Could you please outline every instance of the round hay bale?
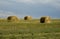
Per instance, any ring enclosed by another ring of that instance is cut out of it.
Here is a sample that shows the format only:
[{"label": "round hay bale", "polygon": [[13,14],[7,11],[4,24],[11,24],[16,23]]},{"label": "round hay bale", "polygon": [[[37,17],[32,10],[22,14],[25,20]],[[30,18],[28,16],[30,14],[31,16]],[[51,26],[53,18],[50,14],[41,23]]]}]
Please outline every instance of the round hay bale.
[{"label": "round hay bale", "polygon": [[40,23],[50,23],[51,21],[49,16],[44,16],[46,17],[41,17],[40,19]]},{"label": "round hay bale", "polygon": [[8,22],[18,22],[20,20],[15,16],[10,16],[7,18]]},{"label": "round hay bale", "polygon": [[32,17],[30,16],[26,16],[25,15],[24,20],[32,20]]}]

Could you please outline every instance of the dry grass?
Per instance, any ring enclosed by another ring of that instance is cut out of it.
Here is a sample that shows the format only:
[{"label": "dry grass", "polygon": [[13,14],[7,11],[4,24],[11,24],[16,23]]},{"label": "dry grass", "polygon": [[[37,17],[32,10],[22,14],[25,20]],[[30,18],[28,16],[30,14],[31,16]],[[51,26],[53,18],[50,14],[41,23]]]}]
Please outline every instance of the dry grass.
[{"label": "dry grass", "polygon": [[[39,23],[40,20],[38,19],[34,20],[36,19],[30,21],[20,20],[20,22],[18,23],[7,22],[4,18],[3,20],[5,21],[3,22],[4,21],[0,22],[0,39],[60,39],[60,19],[58,20],[59,19],[55,20],[51,20],[52,22],[48,24],[49,23]],[[25,22],[26,22],[26,23],[25,24]]]}]

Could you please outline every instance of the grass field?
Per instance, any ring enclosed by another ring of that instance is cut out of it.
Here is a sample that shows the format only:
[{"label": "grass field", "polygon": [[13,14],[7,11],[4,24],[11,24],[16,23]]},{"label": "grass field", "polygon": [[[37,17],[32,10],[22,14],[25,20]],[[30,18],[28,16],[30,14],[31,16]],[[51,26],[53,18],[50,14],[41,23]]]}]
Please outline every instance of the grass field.
[{"label": "grass field", "polygon": [[0,39],[60,39],[60,19],[52,19],[50,24],[46,23],[41,23],[40,24],[39,19],[35,19],[30,21],[20,20],[19,23],[7,22],[7,20],[3,20],[5,19],[1,20],[0,21]]}]

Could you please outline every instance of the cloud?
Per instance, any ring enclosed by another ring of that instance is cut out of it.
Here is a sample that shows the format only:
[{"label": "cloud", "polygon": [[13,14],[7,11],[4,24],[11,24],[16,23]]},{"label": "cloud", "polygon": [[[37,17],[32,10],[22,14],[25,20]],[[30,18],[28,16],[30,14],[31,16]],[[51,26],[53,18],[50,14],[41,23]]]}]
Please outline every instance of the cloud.
[{"label": "cloud", "polygon": [[56,8],[58,8],[59,7],[60,9],[60,0],[10,0],[10,1],[18,3],[23,3],[28,4],[32,4],[36,5],[34,4],[43,5],[50,5]]},{"label": "cloud", "polygon": [[[60,0],[0,0],[0,16],[6,17],[11,15],[15,15],[19,17],[23,17],[27,15],[31,15],[35,17],[37,17],[45,15],[50,15],[55,17],[56,16],[60,16],[60,15],[58,15],[60,11]],[[45,13],[45,14],[44,15],[44,13]],[[58,13],[58,14],[57,15],[57,13]]]},{"label": "cloud", "polygon": [[31,4],[36,4],[43,5],[41,4],[46,5],[48,5],[46,4],[53,6],[60,7],[60,0],[0,0],[0,5],[5,5],[3,4],[8,5],[15,5],[16,3],[20,3]]},{"label": "cloud", "polygon": [[12,1],[20,3],[33,3],[33,0],[10,0]]},{"label": "cloud", "polygon": [[12,16],[16,16],[16,14],[12,12],[6,11],[4,11],[0,10],[0,17],[5,17]]},{"label": "cloud", "polygon": [[0,5],[5,5],[3,4],[7,5],[11,5],[12,3],[13,2],[2,0],[0,0]]},{"label": "cloud", "polygon": [[52,3],[59,2],[60,0],[11,0],[14,1],[19,2],[30,3],[44,3],[42,4],[47,3]]},{"label": "cloud", "polygon": [[5,18],[9,16],[17,16],[18,18],[22,18],[27,15],[30,15],[28,14],[23,13],[25,14],[21,13],[18,14],[13,12],[7,11],[0,10],[0,18]]}]

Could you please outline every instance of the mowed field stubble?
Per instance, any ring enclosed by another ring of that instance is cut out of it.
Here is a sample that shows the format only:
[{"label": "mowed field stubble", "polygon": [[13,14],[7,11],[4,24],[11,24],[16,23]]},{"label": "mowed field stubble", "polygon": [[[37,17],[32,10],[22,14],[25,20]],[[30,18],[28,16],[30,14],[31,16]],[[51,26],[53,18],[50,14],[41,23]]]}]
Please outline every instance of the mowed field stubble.
[{"label": "mowed field stubble", "polygon": [[5,19],[0,19],[0,39],[60,39],[60,19],[53,19],[52,18],[51,23],[40,23],[40,20],[39,19],[35,19],[28,21],[30,20],[21,20],[17,23],[13,22],[7,22],[7,20]]}]

